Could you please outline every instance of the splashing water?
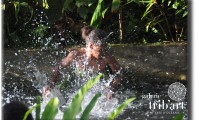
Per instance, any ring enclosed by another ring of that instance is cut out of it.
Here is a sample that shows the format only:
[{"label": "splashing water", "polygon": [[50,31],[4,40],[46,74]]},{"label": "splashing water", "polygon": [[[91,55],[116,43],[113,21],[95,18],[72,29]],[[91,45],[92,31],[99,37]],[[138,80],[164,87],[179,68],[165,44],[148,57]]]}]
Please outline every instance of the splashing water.
[{"label": "splashing water", "polygon": [[[106,78],[104,78],[95,85],[93,87],[85,96],[81,105],[83,110],[84,110],[94,96],[97,92],[101,92],[102,94],[102,95],[98,100],[95,106],[91,112],[90,115],[94,118],[105,118],[105,116],[108,116],[119,104],[119,99],[115,98],[109,99],[106,97],[106,93],[109,91],[104,87],[108,87],[109,83],[112,81],[112,77],[114,76],[111,76],[109,80],[106,80]],[[70,104],[73,97],[76,93],[78,89],[84,85],[86,81],[93,77],[91,74],[92,70],[86,70],[81,76],[81,78],[76,78],[72,88],[71,89],[66,89],[66,91],[64,91],[64,95],[66,95],[64,98],[63,95],[60,91],[59,86],[58,84],[55,88],[54,88],[49,96],[43,100],[42,109],[43,111],[45,106],[51,98],[56,97],[58,97],[60,102],[59,105],[60,109],[58,114],[57,115],[56,119],[61,119],[63,115],[63,112],[69,105]],[[78,118],[80,117],[82,113],[81,113],[77,116]],[[66,74],[65,77],[62,82],[64,82],[66,77]],[[73,91],[71,92],[65,92],[67,91]],[[125,100],[124,97],[123,100]],[[69,75],[68,73],[67,75]],[[81,81],[83,82],[80,82]]]},{"label": "splashing water", "polygon": [[[47,83],[49,76],[51,68],[56,64],[56,60],[66,55],[65,50],[60,50],[61,52],[54,51],[48,52],[44,50],[36,51],[11,51],[10,53],[6,53],[7,57],[4,64],[4,71],[3,78],[4,76],[4,81],[2,89],[3,97],[3,104],[8,103],[11,101],[16,100],[22,101],[28,104],[30,107],[34,105],[36,96],[41,95],[42,91],[42,87]],[[136,88],[134,89],[126,90],[122,92],[116,93],[112,99],[107,99],[105,93],[107,92],[105,89],[109,84],[113,76],[108,76],[100,80],[86,95],[82,103],[82,109],[84,109],[96,93],[100,91],[102,95],[98,100],[95,106],[91,112],[91,117],[97,119],[103,119],[107,117],[111,111],[112,111],[128,98],[132,97],[136,97],[138,99],[132,103],[123,111],[122,115],[122,119],[147,119],[147,117],[154,118],[159,118],[163,117],[165,118],[170,117],[166,114],[167,115],[152,114],[159,110],[155,109],[149,109],[149,102],[155,100],[150,98],[146,99],[142,99],[140,95],[147,95],[148,93],[152,94],[157,93],[160,95],[166,95],[167,89],[170,83],[164,84],[155,84],[151,85],[150,83],[142,81],[144,79],[153,80],[158,78],[146,75],[138,76],[134,71],[130,71],[130,68],[127,68],[129,72],[125,75],[129,81],[134,81],[133,83],[126,83]],[[42,101],[42,112],[45,106],[52,97],[58,97],[60,102],[59,107],[59,111],[55,119],[61,119],[63,116],[63,112],[69,105],[76,91],[88,80],[96,75],[93,71],[87,68],[87,72],[83,72],[77,71],[73,65],[71,70],[67,69],[62,71],[63,80],[58,83],[51,93],[50,96]],[[138,77],[139,81],[133,80]],[[162,99],[169,99],[168,96]],[[81,113],[77,116],[80,117]],[[10,58],[14,56],[14,59]],[[173,113],[171,116],[174,116]]]},{"label": "splashing water", "polygon": [[[49,76],[48,74],[50,70],[46,70],[45,66],[53,66],[56,62],[59,53],[56,50],[55,54],[51,55],[53,52],[51,51],[46,54],[42,51],[37,51],[30,54],[28,52],[24,55],[19,51],[14,51],[14,55],[11,54],[10,56],[16,56],[16,57],[8,61],[5,60],[4,75],[4,83],[2,89],[4,95],[3,100],[5,104],[13,100],[17,100],[29,103],[30,108],[35,103],[34,101],[37,95],[41,95],[42,91],[42,87],[47,83]],[[107,117],[109,113],[113,110],[126,99],[131,97],[135,97],[138,91],[145,95],[145,91],[149,91],[157,87],[160,88],[157,90],[165,90],[169,87],[160,85],[159,86],[153,85],[149,85],[148,83],[140,82],[140,84],[137,84],[138,89],[134,91],[132,90],[127,90],[120,93],[116,93],[115,97],[111,99],[107,99],[106,96],[107,91],[106,91],[105,87],[107,87],[112,79],[112,76],[108,76],[111,78],[104,78],[95,85],[86,95],[82,103],[82,108],[84,109],[96,93],[100,91],[102,95],[98,100],[96,105],[93,109],[91,113],[91,117],[98,119],[103,119]],[[59,106],[60,106],[59,112],[56,117],[56,119],[62,119],[63,113],[62,111],[67,107],[68,107],[75,93],[86,81],[95,76],[96,73],[92,74],[93,71],[89,69],[82,73],[81,74],[77,73],[77,70],[67,71],[63,71],[63,79],[52,91],[48,98],[44,99],[41,107],[43,112],[45,106],[52,97],[58,97],[60,102]],[[131,112],[124,115],[126,119],[146,119],[151,116],[160,116],[149,114],[156,110],[149,110],[148,105],[149,101],[152,101],[152,99],[138,99],[137,101],[129,105],[126,109]],[[41,12],[36,19],[32,19],[34,24],[29,27],[37,29],[41,28],[50,27],[46,19],[43,10]],[[29,34],[33,36],[33,41],[36,41],[36,44],[43,44],[47,47],[51,42],[52,38],[47,38],[38,32],[33,33]],[[58,40],[65,44],[69,44],[70,42],[75,41],[74,38],[69,35],[68,40],[59,31],[58,35],[52,35],[53,37],[57,36]],[[131,81],[136,74],[134,74],[128,78]],[[60,44],[55,44],[52,48],[57,48]],[[69,34],[71,31],[63,31],[61,32]],[[111,33],[103,39],[107,39],[112,33]],[[139,80],[145,79],[143,77],[139,76]],[[145,62],[149,62],[149,59],[144,59]],[[156,79],[158,78],[150,78],[150,80]],[[87,60],[84,65],[87,66]],[[158,92],[161,94],[165,94],[166,93]],[[62,57],[67,53],[63,53]],[[131,86],[135,87],[135,83]],[[135,113],[135,116],[131,114],[131,113]],[[53,55],[56,58],[52,58]],[[137,60],[141,62],[141,59]],[[146,74],[142,75],[146,77]],[[177,57],[179,54],[177,52]],[[80,113],[78,117],[82,114]],[[75,66],[72,67],[75,68]]]}]

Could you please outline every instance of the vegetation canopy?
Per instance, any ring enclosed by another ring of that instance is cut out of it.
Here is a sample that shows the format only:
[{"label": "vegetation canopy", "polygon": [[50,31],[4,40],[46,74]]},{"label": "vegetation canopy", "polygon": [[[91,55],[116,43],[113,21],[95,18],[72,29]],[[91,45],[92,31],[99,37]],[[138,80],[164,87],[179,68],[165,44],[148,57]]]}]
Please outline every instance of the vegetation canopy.
[{"label": "vegetation canopy", "polygon": [[59,4],[54,1],[42,0],[43,1],[35,0],[31,1],[25,0],[6,0],[2,3],[3,17],[4,15],[3,24],[3,30],[4,28],[3,38],[5,47],[31,48],[40,47],[55,47],[55,45],[73,45],[82,43],[80,32],[81,28],[86,25],[90,25],[96,28],[100,28],[108,32],[114,32],[109,41],[111,43],[120,43],[127,44],[138,43],[142,44],[158,42],[183,42],[187,41],[187,27],[188,5],[188,1],[184,0],[113,0],[109,1],[101,0],[62,0]]}]

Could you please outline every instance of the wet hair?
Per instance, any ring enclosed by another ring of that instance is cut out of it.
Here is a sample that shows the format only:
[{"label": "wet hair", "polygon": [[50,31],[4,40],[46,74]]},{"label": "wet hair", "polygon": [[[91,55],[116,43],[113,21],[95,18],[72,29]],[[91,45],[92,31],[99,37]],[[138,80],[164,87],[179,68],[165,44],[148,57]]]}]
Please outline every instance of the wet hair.
[{"label": "wet hair", "polygon": [[89,38],[89,42],[91,42],[95,45],[100,46],[106,45],[107,43],[107,38],[106,34],[103,30],[97,29],[93,30],[92,30],[89,35],[88,38]]},{"label": "wet hair", "polygon": [[81,34],[85,36],[82,36],[84,40],[85,38],[84,37],[88,36],[93,29],[93,27],[91,26],[86,26],[82,28],[81,29]]},{"label": "wet hair", "polygon": [[[8,103],[3,106],[3,120],[23,120],[25,113],[29,110],[27,106],[23,103],[18,101],[13,101],[15,102]],[[29,114],[27,118],[27,120],[33,120],[32,114]]]}]

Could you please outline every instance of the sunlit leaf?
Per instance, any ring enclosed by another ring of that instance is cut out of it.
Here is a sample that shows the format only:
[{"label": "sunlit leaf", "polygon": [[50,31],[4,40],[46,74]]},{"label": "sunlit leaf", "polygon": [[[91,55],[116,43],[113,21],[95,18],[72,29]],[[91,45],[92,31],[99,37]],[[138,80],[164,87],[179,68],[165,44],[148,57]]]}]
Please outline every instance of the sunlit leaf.
[{"label": "sunlit leaf", "polygon": [[184,11],[182,18],[183,17],[184,17],[188,15],[188,11]]},{"label": "sunlit leaf", "polygon": [[88,6],[88,7],[92,6],[93,3],[89,3]]},{"label": "sunlit leaf", "polygon": [[105,15],[105,14],[108,9],[108,6],[107,8],[103,10],[102,15],[103,19]]},{"label": "sunlit leaf", "polygon": [[150,13],[152,7],[155,3],[154,4],[154,0],[149,0],[149,5],[148,3],[147,8],[143,15],[141,19],[143,19],[146,15]]},{"label": "sunlit leaf", "polygon": [[1,7],[2,10],[5,10],[5,4],[2,4]]},{"label": "sunlit leaf", "polygon": [[99,1],[96,8],[94,12],[91,20],[90,25],[96,28],[98,28],[99,25],[101,21],[102,13],[101,15],[102,9],[103,3],[102,5],[103,1],[104,0],[99,0]]},{"label": "sunlit leaf", "polygon": [[141,0],[127,0],[127,4],[129,4],[133,2],[138,3],[136,4],[141,4]]},{"label": "sunlit leaf", "polygon": [[[150,0],[141,0],[138,2],[145,4],[150,3],[152,1]],[[136,0],[136,1],[137,1],[138,0]]]},{"label": "sunlit leaf", "polygon": [[93,98],[85,109],[80,119],[81,120],[89,120],[89,116],[92,109],[95,105],[98,99],[101,95],[101,93],[97,93]]},{"label": "sunlit leaf", "polygon": [[58,105],[59,101],[58,98],[52,98],[45,107],[45,109],[42,115],[42,118],[40,119],[45,120],[54,120],[55,117],[58,111]]},{"label": "sunlit leaf", "polygon": [[18,23],[18,19],[19,7],[19,2],[14,2],[15,13],[16,23],[14,24]]},{"label": "sunlit leaf", "polygon": [[183,120],[184,114],[183,113],[179,113],[178,115],[173,118],[173,120]]},{"label": "sunlit leaf", "polygon": [[154,33],[158,33],[158,30],[154,27],[153,26],[152,30]]},{"label": "sunlit leaf", "polygon": [[38,104],[36,105],[27,111],[24,116],[23,120],[26,120],[28,118],[29,114],[31,114],[32,111],[36,108],[40,106],[40,104]]},{"label": "sunlit leaf", "polygon": [[86,83],[76,94],[73,98],[71,103],[69,107],[65,110],[63,117],[63,120],[74,120],[76,119],[76,115],[81,111],[81,104],[85,94],[92,88],[94,84],[98,82],[98,81],[102,75],[103,74],[99,74],[97,77],[93,78]]},{"label": "sunlit leaf", "polygon": [[131,102],[137,98],[131,98],[129,99],[128,99],[117,108],[109,115],[108,120],[114,120],[114,119],[126,106]]},{"label": "sunlit leaf", "polygon": [[43,7],[46,9],[50,8],[49,7],[48,2],[47,4],[47,0],[43,0]]}]

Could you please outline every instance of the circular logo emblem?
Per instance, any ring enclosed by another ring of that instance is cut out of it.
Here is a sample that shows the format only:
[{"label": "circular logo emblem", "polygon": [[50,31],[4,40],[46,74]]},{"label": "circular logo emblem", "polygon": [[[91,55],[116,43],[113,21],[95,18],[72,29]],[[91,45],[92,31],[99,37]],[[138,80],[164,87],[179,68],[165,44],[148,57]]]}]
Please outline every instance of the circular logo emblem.
[{"label": "circular logo emblem", "polygon": [[178,82],[174,82],[176,83],[172,83],[169,87],[168,90],[168,94],[171,99],[176,101],[180,101],[184,99],[186,94],[186,89],[184,85]]}]

